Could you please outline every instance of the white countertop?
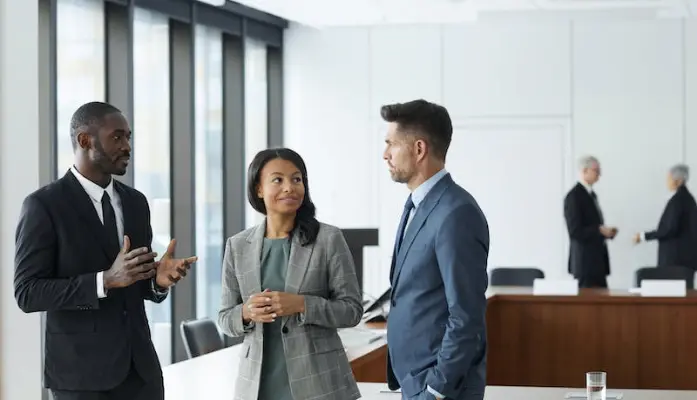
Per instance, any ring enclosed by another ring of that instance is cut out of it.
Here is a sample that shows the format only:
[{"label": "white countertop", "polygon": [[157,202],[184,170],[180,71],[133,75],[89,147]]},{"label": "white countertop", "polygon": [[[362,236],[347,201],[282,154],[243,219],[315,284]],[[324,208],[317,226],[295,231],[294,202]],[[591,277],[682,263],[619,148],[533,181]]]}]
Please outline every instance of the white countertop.
[{"label": "white countertop", "polygon": [[[566,393],[574,393],[584,392],[584,389],[525,387],[514,387],[490,386],[486,388],[485,396],[485,400],[565,400]],[[622,400],[693,400],[697,399],[697,391],[674,391],[630,390],[620,390],[610,389],[607,393],[623,393]],[[385,384],[375,383],[359,383],[359,387],[363,396],[362,398],[368,400],[402,400],[399,393],[390,393]]]},{"label": "white countertop", "polygon": [[[163,368],[166,400],[219,399],[232,399],[233,395],[241,345],[236,345],[213,353],[167,366]],[[571,391],[578,392],[584,389],[512,387],[499,387],[491,386],[486,389],[485,400],[564,400],[565,395]],[[612,389],[608,392],[620,392],[624,394],[623,400],[697,400],[697,391],[661,391]],[[400,393],[390,393],[385,384],[375,383],[358,383],[364,400],[401,400]]]}]

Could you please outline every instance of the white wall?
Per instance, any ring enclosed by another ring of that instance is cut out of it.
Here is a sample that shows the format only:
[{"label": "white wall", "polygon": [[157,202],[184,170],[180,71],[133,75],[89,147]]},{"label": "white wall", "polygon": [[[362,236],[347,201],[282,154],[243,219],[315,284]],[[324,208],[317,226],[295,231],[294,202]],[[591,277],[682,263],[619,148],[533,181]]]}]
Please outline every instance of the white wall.
[{"label": "white wall", "polygon": [[0,0],[0,230],[0,334],[0,399],[5,400],[23,399],[36,400],[41,398],[42,380],[41,361],[40,314],[23,314],[15,303],[13,286],[14,264],[14,234],[23,198],[39,186],[38,41],[38,1]]},{"label": "white wall", "polygon": [[385,128],[379,117],[380,104],[410,100],[421,97],[447,106],[456,127],[447,166],[458,182],[478,198],[488,218],[491,231],[490,267],[536,265],[551,277],[567,277],[568,240],[563,219],[562,198],[576,180],[575,160],[588,152],[600,157],[604,175],[596,187],[607,222],[619,226],[619,236],[610,244],[611,268],[610,287],[631,287],[635,268],[656,264],[656,243],[633,246],[630,239],[634,232],[654,228],[666,201],[665,173],[676,162],[687,162],[697,169],[697,22],[676,20],[537,20],[512,18],[465,25],[362,28],[338,28],[321,31],[293,25],[285,35],[285,138],[287,145],[302,153],[308,164],[311,190],[321,220],[346,228],[380,228],[380,247],[366,255],[365,289],[374,296],[386,288],[394,234],[407,190],[390,180],[381,156]]}]

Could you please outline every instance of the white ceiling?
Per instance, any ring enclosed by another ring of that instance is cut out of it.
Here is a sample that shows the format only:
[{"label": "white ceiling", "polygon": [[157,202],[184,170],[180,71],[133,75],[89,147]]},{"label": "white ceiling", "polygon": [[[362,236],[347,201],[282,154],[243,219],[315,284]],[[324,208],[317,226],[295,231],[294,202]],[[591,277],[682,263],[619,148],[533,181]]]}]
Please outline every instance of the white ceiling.
[{"label": "white ceiling", "polygon": [[471,22],[484,18],[500,16],[530,15],[572,18],[605,15],[627,17],[654,18],[685,18],[697,15],[697,0],[234,0],[240,3],[295,22],[316,27],[378,25],[407,23],[411,24],[428,23],[452,23]]}]

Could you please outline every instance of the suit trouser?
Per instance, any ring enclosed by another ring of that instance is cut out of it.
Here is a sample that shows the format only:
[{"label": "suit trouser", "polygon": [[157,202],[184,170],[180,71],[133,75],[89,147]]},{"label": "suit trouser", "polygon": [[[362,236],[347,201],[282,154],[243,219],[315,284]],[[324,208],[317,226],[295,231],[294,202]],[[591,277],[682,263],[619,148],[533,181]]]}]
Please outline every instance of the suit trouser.
[{"label": "suit trouser", "polygon": [[579,276],[578,278],[579,288],[608,288],[606,276],[599,277],[601,276]]},{"label": "suit trouser", "polygon": [[162,378],[146,382],[139,375],[134,365],[131,365],[130,370],[125,380],[112,390],[95,392],[96,391],[73,391],[51,390],[54,400],[164,400],[164,388]]}]

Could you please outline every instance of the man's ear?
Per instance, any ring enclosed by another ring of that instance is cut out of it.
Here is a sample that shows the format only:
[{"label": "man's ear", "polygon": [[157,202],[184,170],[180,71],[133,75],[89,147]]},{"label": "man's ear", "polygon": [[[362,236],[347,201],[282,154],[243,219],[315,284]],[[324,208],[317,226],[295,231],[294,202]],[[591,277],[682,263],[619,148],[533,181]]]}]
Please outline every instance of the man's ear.
[{"label": "man's ear", "polygon": [[79,147],[86,150],[87,149],[91,148],[92,144],[91,142],[92,138],[92,135],[88,132],[84,131],[80,131],[82,132],[79,132],[76,138],[78,147]]},{"label": "man's ear", "polygon": [[418,160],[425,158],[427,151],[427,145],[425,141],[421,139],[417,139],[415,142],[415,149]]}]

